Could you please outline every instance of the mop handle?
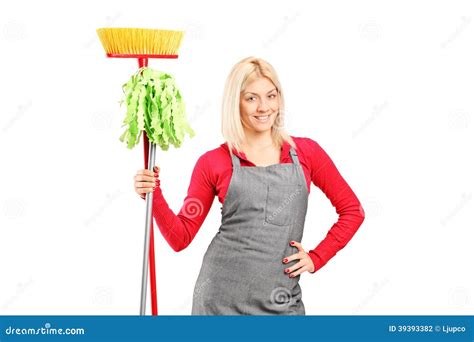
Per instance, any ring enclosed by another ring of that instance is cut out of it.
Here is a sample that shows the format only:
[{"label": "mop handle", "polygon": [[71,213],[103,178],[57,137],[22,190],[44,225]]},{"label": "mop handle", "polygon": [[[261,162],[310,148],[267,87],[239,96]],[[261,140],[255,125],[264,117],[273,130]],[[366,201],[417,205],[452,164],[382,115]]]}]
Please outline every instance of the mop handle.
[{"label": "mop handle", "polygon": [[[148,266],[150,247],[150,235],[152,219],[152,214],[153,192],[146,192],[146,213],[145,234],[144,249],[143,258],[142,279],[141,296],[140,315],[145,315],[146,307],[147,278],[148,274]],[[150,142],[149,143],[148,166],[148,170],[153,171],[153,167],[155,162],[156,145]]]},{"label": "mop handle", "polygon": [[[149,264],[150,276],[151,298],[151,303],[152,315],[158,315],[157,300],[156,279],[155,264],[154,241],[154,228],[153,230],[154,223],[152,218],[150,225],[150,243]],[[144,152],[144,156],[145,168],[148,168],[149,144],[147,135],[145,133],[143,142]]]}]

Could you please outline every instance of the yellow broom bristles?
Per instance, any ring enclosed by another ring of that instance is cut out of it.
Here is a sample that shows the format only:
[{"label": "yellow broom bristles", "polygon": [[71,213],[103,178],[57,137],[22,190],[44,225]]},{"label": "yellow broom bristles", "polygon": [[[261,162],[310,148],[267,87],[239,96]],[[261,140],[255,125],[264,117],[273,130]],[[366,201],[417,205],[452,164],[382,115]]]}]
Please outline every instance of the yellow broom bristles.
[{"label": "yellow broom bristles", "polygon": [[179,31],[155,29],[129,28],[98,28],[97,33],[106,53],[111,54],[134,54],[173,55],[177,55],[185,31]]}]

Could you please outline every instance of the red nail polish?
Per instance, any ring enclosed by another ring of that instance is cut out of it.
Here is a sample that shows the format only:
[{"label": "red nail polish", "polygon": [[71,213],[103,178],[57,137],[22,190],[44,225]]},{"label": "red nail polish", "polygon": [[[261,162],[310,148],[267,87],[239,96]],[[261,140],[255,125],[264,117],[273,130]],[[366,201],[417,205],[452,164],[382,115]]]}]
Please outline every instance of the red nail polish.
[{"label": "red nail polish", "polygon": [[293,245],[295,244],[294,241],[291,241],[290,244]]},{"label": "red nail polish", "polygon": [[290,274],[290,278],[293,278],[295,276],[292,274]]},{"label": "red nail polish", "polygon": [[289,269],[284,269],[286,270],[284,271],[288,273],[289,271]]},{"label": "red nail polish", "polygon": [[284,261],[282,262],[287,263],[288,261],[288,259],[286,258],[282,260]]}]

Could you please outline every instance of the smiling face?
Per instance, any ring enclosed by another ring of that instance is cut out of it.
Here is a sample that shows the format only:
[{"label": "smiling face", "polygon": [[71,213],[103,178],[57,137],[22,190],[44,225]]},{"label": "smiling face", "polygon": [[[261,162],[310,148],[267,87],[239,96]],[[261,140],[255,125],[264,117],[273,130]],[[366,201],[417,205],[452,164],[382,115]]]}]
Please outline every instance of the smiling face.
[{"label": "smiling face", "polygon": [[240,113],[243,126],[247,129],[256,132],[261,133],[271,129],[279,110],[280,104],[280,96],[274,84],[267,77],[260,77],[249,83],[245,89],[241,92],[240,101]]}]

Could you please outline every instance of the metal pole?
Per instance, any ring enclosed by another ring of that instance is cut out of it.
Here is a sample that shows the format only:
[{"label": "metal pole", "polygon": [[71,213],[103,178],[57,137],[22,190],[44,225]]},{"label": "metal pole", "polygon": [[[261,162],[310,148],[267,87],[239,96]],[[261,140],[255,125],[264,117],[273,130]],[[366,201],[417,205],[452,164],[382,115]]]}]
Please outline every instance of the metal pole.
[{"label": "metal pole", "polygon": [[[145,237],[143,258],[142,279],[141,296],[140,315],[145,315],[146,309],[147,278],[148,272],[149,251],[150,245],[150,232],[152,216],[153,191],[146,193],[146,214],[145,233]],[[148,170],[154,171],[153,169],[155,162],[156,145],[150,142],[149,143],[148,166]]]}]

